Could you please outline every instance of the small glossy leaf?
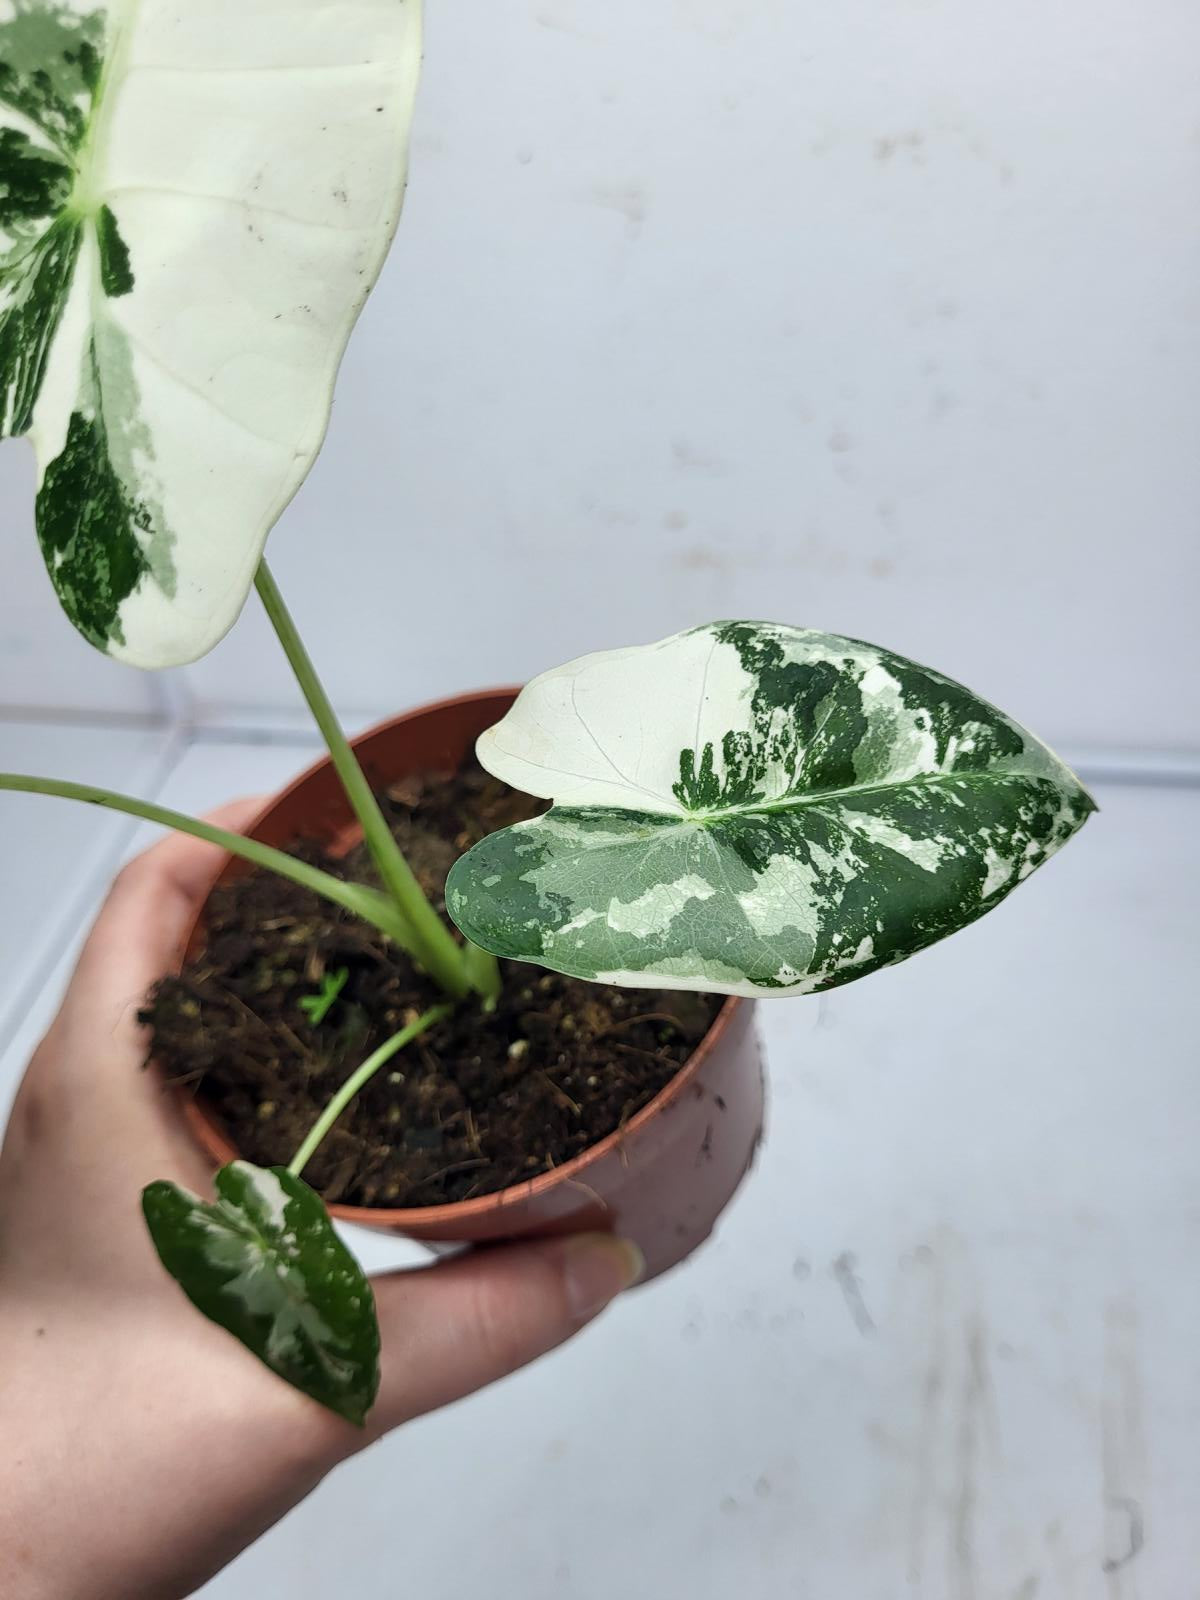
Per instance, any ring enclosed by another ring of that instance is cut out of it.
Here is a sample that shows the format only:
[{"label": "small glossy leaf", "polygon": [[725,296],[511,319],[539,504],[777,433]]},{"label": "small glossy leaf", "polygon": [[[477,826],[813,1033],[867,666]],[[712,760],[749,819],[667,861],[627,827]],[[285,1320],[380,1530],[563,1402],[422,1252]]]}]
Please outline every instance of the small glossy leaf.
[{"label": "small glossy leaf", "polygon": [[234,1335],[279,1376],[351,1422],[362,1424],[378,1389],[379,1336],[371,1287],[356,1260],[338,1237],[321,1199],[306,1185],[283,1168],[262,1169],[240,1160],[221,1169],[216,1178],[217,1201],[209,1204],[166,1180],[151,1184],[143,1191],[143,1211],[160,1260],[200,1311]]},{"label": "small glossy leaf", "polygon": [[503,720],[478,740],[479,761],[505,783],[556,802],[545,816],[493,834],[456,863],[448,883],[447,908],[467,938],[497,954],[607,983],[771,996],[827,989],[903,959],[988,912],[1076,831],[1095,807],[1077,779],[1046,747],[993,707],[950,679],[885,650],[844,637],[762,623],[720,623],[643,647],[587,656],[532,681]]},{"label": "small glossy leaf", "polygon": [[50,576],[69,618],[95,646],[142,667],[166,666],[200,656],[226,632],[243,604],[269,529],[303,480],[322,442],[336,370],[355,318],[382,264],[400,211],[420,55],[420,0],[7,0],[0,14],[0,435],[30,435],[38,458],[37,530]]},{"label": "small glossy leaf", "polygon": [[301,997],[298,1002],[300,1009],[304,1011],[311,1025],[317,1027],[323,1022],[341,994],[349,978],[349,968],[342,967],[331,973],[326,973],[317,992]]}]

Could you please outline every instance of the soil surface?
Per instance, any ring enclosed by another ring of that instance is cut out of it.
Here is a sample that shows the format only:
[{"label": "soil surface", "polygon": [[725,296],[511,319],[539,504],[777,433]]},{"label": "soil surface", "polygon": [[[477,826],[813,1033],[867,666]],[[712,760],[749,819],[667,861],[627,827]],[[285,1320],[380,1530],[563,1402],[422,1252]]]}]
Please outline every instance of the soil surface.
[{"label": "soil surface", "polygon": [[[721,996],[602,987],[506,961],[502,997],[491,1015],[469,1002],[393,1058],[347,1109],[305,1171],[304,1177],[332,1203],[414,1208],[477,1197],[551,1170],[621,1127],[668,1083],[705,1034],[723,1002]],[[205,953],[156,987],[142,1015],[152,1031],[152,1056],[168,1078],[195,1088],[213,1107],[242,1156],[260,1165],[287,1164],[335,1090],[374,1049],[441,997],[435,986],[374,929],[301,887],[259,870],[214,893],[209,903]],[[447,873],[456,858],[487,833],[546,810],[544,803],[509,789],[472,764],[456,774],[411,778],[380,796],[402,850],[439,911]],[[375,868],[361,846],[339,861],[309,846],[295,852],[342,877],[378,884]],[[338,990],[320,1021],[301,1001],[318,995]]]}]

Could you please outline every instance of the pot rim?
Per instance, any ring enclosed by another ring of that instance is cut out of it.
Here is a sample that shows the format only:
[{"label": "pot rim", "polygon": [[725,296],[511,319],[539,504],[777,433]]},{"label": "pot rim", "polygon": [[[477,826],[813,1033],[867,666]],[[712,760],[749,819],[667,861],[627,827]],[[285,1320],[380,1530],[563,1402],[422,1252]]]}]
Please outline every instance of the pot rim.
[{"label": "pot rim", "polygon": [[[492,1193],[466,1200],[421,1207],[381,1207],[328,1204],[329,1215],[343,1222],[402,1230],[440,1226],[483,1217],[538,1197],[564,1184],[589,1189],[581,1174],[612,1153],[663,1112],[687,1091],[747,1001],[738,996],[728,996],[695,1050],[666,1085],[626,1123],[557,1168]],[[501,687],[465,692],[428,703],[373,724],[349,742],[356,752],[363,743],[396,730],[417,719],[483,701],[516,699],[518,688]],[[186,1122],[210,1157],[223,1164],[240,1157],[217,1118],[198,1097],[181,1091]],[[251,837],[282,803],[332,764],[326,752],[271,797],[243,831]],[[205,910],[213,889],[231,866],[240,866],[238,858],[227,855],[215,874],[183,944],[181,960],[187,960],[202,929]],[[335,837],[338,848],[349,847],[362,832],[356,820]],[[538,968],[538,962],[517,963]]]}]

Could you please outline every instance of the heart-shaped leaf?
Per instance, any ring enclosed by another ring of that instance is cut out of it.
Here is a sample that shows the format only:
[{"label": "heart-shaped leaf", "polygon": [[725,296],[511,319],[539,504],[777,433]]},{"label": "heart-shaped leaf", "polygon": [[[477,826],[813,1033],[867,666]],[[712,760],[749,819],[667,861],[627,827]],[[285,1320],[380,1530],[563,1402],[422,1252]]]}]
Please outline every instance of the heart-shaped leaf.
[{"label": "heart-shaped leaf", "polygon": [[234,1335],[279,1376],[351,1422],[361,1425],[378,1391],[379,1336],[371,1287],[357,1261],[338,1237],[322,1201],[310,1188],[283,1168],[262,1169],[240,1160],[221,1169],[216,1176],[217,1202],[208,1204],[171,1182],[154,1182],[143,1191],[143,1209],[156,1250],[167,1270],[202,1313]]},{"label": "heart-shaped leaf", "polygon": [[605,983],[772,996],[830,988],[905,958],[989,911],[1075,832],[1095,807],[1072,773],[1039,741],[966,689],[939,674],[880,648],[838,636],[762,623],[721,623],[699,628],[654,645],[587,656],[532,681],[503,720],[479,739],[478,758],[498,779],[556,803],[546,816],[491,835],[456,863],[448,881],[447,908],[468,939],[495,953]]},{"label": "heart-shaped leaf", "polygon": [[50,575],[71,621],[96,646],[142,667],[191,660],[212,646],[238,616],[270,528],[306,475],[324,435],[336,370],[354,321],[383,261],[400,211],[420,52],[419,0],[7,0],[0,23],[0,435],[30,434],[38,458],[37,528]]}]

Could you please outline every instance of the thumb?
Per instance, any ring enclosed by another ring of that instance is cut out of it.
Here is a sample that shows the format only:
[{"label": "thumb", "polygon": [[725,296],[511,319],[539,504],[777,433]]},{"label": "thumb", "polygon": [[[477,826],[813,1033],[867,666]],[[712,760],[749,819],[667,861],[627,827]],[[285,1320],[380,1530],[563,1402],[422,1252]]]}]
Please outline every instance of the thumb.
[{"label": "thumb", "polygon": [[640,1277],[645,1263],[636,1244],[595,1232],[547,1241],[482,1249],[429,1268],[383,1275],[372,1280],[382,1339],[381,1388],[369,1421],[366,1442],[418,1415],[454,1401],[532,1361],[572,1336]]}]

